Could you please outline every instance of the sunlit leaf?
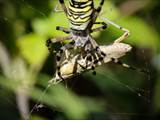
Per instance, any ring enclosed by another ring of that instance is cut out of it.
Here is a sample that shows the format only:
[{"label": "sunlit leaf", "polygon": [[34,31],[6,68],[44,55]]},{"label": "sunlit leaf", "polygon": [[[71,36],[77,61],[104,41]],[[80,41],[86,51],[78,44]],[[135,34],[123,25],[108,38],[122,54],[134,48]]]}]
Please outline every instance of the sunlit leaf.
[{"label": "sunlit leaf", "polygon": [[27,61],[29,63],[32,65],[36,65],[39,66],[43,63],[46,58],[48,54],[48,53],[47,49],[45,45],[45,41],[43,37],[41,36],[39,36],[35,34],[30,34],[26,35],[20,38],[17,42],[17,44],[20,50],[20,52],[22,55]]},{"label": "sunlit leaf", "polygon": [[133,17],[129,17],[123,20],[123,22],[121,21],[124,26],[125,27],[129,29],[131,33],[130,37],[128,38],[129,42],[133,43],[131,44],[136,44],[138,46],[150,47],[154,49],[158,48],[157,47],[157,44],[159,37],[156,31],[155,32],[155,28],[154,30],[151,25],[147,24],[146,22],[141,19],[137,17],[131,16]]},{"label": "sunlit leaf", "polygon": [[48,18],[44,19],[38,19],[34,20],[33,25],[33,27],[36,33],[43,36],[50,37],[64,37],[62,36],[66,35],[64,32],[56,30],[56,27],[59,26],[66,27],[67,29],[69,25],[67,21],[69,21],[66,18],[65,14],[63,13],[56,13],[52,15]]}]

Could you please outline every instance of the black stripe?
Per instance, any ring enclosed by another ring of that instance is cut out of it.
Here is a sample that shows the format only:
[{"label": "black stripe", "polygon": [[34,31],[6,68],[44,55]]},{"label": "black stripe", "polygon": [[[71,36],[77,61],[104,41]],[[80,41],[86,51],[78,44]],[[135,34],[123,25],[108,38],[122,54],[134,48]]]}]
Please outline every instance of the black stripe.
[{"label": "black stripe", "polygon": [[64,2],[64,0],[59,0],[59,1],[62,5]]},{"label": "black stripe", "polygon": [[68,18],[70,21],[71,22],[74,24],[77,24],[75,23],[80,24],[85,23],[91,19],[90,16],[87,20],[82,22],[74,21]]},{"label": "black stripe", "polygon": [[84,11],[79,12],[81,11],[73,11],[73,10],[69,8],[68,8],[70,12],[71,10],[71,13],[76,14],[85,14],[85,13],[90,11],[92,8],[88,9],[90,10]]},{"label": "black stripe", "polygon": [[[94,8],[93,0],[91,4],[87,5],[82,7],[81,5],[84,5],[88,3],[89,1],[86,2],[69,2],[70,6],[74,7],[75,8],[81,8],[82,9],[86,7],[91,6],[91,8]],[[79,6],[76,6],[77,5]]]},{"label": "black stripe", "polygon": [[[79,14],[78,17],[75,18],[74,15],[68,15],[71,17],[72,16],[73,19],[76,20],[79,18],[83,20],[84,19],[88,17],[89,18],[91,18],[92,14],[89,15],[82,18],[81,14],[80,16]],[[85,20],[88,21],[88,20],[89,19]],[[70,19],[69,17],[68,19]],[[77,16],[78,15],[76,15],[76,16]]]},{"label": "black stripe", "polygon": [[81,5],[82,3],[82,5],[87,3],[89,0],[86,2],[77,2],[73,0],[69,1],[72,2],[73,5]]}]

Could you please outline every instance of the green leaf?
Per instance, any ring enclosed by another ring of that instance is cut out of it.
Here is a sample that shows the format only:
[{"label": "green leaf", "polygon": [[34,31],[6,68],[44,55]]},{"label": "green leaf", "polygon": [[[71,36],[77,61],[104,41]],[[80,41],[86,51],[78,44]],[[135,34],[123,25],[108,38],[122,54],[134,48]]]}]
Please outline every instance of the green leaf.
[{"label": "green leaf", "polygon": [[160,93],[159,95],[160,91],[160,78],[158,78],[156,83],[155,86],[156,84],[155,91],[154,95],[155,93],[154,98],[154,105],[155,109],[160,110],[160,101],[159,103],[160,99]]},{"label": "green leaf", "polygon": [[47,47],[45,45],[45,38],[41,36],[39,36],[35,34],[28,34],[20,38],[17,42],[17,46],[19,47],[21,55],[26,59],[28,63],[32,65],[41,66],[46,58],[48,54]]},{"label": "green leaf", "polygon": [[48,37],[48,36],[51,37],[62,37],[67,34],[64,33],[64,32],[56,30],[57,25],[58,26],[60,26],[64,27],[69,28],[69,24],[67,19],[65,15],[63,14],[65,13],[55,13],[55,14],[50,16],[49,18],[43,19],[37,19],[33,21],[33,27],[35,32],[40,35]]},{"label": "green leaf", "polygon": [[152,27],[152,26],[146,23],[146,22],[139,18],[134,16],[130,17],[129,17],[125,19],[122,21],[120,21],[125,28],[125,25],[127,29],[129,29],[131,34],[129,38],[128,37],[129,42],[133,43],[131,44],[136,44],[137,46],[146,47],[151,47],[152,49],[156,49],[158,46],[157,45],[159,37],[157,33]]}]

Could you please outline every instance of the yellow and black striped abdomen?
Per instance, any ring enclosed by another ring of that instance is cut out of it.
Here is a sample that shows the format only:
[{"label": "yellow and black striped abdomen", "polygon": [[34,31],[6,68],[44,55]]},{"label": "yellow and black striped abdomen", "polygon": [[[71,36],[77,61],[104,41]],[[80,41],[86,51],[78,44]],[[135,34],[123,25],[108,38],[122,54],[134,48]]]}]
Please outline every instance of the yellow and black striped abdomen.
[{"label": "yellow and black striped abdomen", "polygon": [[93,0],[70,0],[70,3],[68,9],[68,18],[72,29],[79,30],[85,30],[90,22],[92,18],[92,14],[94,9],[93,4]]}]

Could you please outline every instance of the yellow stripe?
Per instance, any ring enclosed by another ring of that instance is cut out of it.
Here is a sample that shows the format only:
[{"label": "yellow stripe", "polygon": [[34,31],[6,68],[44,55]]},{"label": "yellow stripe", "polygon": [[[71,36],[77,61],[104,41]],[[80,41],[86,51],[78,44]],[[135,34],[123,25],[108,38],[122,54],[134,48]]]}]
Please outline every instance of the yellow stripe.
[{"label": "yellow stripe", "polygon": [[91,6],[88,6],[84,8],[75,8],[71,6],[69,6],[69,10],[70,9],[75,12],[85,12],[90,10],[91,8]]},{"label": "yellow stripe", "polygon": [[83,15],[80,15],[81,20],[82,19],[86,17],[91,17],[91,15],[93,11],[92,8],[91,10],[87,12]]},{"label": "yellow stripe", "polygon": [[82,5],[81,6],[81,7],[86,6],[88,6],[92,4],[92,1],[87,2],[86,4]]},{"label": "yellow stripe", "polygon": [[73,1],[80,2],[86,2],[91,0],[75,0]]},{"label": "yellow stripe", "polygon": [[[73,21],[76,22],[83,22],[83,23],[87,21],[90,17],[90,16],[87,17],[82,19],[78,16],[72,17],[74,16],[68,16],[68,19]],[[75,18],[76,18],[76,19],[75,20]]]}]

